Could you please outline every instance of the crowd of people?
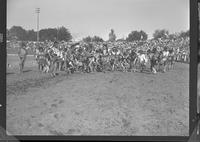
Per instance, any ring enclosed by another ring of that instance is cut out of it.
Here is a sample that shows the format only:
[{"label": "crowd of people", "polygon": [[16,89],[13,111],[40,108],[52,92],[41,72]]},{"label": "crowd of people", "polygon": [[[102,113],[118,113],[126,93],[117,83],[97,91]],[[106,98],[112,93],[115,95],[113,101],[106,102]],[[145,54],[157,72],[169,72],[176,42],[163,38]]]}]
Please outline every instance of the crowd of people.
[{"label": "crowd of people", "polygon": [[84,41],[76,42],[66,42],[62,41],[60,42],[56,41],[54,42],[48,41],[36,43],[28,42],[26,44],[26,48],[30,48],[34,51],[35,55],[34,55],[37,62],[39,71],[50,73],[54,77],[57,71],[66,71],[69,73],[73,73],[77,71],[86,72],[95,72],[116,71],[116,70],[125,72],[130,71],[142,71],[146,70],[149,64],[150,72],[156,73],[159,71],[165,72],[168,70],[173,68],[176,61],[183,62],[189,62],[189,38],[179,38],[177,39],[164,39],[152,40],[129,42],[124,41],[116,42],[82,42]]}]

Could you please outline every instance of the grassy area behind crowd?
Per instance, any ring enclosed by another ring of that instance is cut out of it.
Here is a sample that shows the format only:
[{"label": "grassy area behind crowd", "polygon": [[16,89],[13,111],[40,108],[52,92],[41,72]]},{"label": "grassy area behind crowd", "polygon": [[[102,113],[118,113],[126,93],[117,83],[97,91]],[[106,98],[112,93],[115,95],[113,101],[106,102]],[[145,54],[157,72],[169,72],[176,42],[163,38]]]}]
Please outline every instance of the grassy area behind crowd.
[{"label": "grassy area behind crowd", "polygon": [[[7,54],[18,54],[18,48],[7,48]],[[34,52],[30,49],[28,49],[28,55],[34,55]]]}]

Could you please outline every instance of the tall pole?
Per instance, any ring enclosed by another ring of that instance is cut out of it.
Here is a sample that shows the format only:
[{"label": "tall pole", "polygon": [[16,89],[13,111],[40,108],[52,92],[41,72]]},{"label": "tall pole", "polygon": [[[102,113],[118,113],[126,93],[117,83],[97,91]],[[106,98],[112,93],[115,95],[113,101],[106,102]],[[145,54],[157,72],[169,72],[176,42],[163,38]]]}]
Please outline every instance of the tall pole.
[{"label": "tall pole", "polygon": [[36,8],[37,18],[37,44],[39,41],[39,18],[40,8]]},{"label": "tall pole", "polygon": [[58,37],[59,27],[57,27],[57,39],[56,39],[58,42]]}]

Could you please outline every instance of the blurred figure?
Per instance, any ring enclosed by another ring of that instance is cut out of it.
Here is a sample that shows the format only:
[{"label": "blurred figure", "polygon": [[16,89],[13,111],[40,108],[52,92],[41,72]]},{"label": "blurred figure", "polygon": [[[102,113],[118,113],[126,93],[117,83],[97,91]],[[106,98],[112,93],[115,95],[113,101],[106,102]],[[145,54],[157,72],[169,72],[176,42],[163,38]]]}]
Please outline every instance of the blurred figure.
[{"label": "blurred figure", "polygon": [[19,65],[20,71],[20,73],[23,73],[24,66],[27,54],[28,54],[26,47],[26,46],[25,42],[21,42],[19,46],[18,54],[20,61]]}]

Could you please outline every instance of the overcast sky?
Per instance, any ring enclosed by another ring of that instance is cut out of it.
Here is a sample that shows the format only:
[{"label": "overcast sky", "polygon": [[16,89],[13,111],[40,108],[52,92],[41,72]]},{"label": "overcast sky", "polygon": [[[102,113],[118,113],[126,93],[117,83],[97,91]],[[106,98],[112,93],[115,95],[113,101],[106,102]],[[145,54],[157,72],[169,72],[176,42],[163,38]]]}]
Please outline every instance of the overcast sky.
[{"label": "overcast sky", "polygon": [[117,37],[117,38],[121,38],[126,37],[131,31],[136,30],[144,30],[148,35],[151,39],[153,32],[157,29],[167,29],[171,33],[189,30],[189,0],[7,0],[7,28],[10,29],[13,25],[20,26],[27,30],[32,29],[36,30],[37,19],[35,11],[36,6],[40,8],[40,28],[55,28],[59,26],[64,26],[69,29],[74,37],[79,39],[88,35],[92,36],[96,35],[101,37],[106,41],[111,28],[113,28]]}]

